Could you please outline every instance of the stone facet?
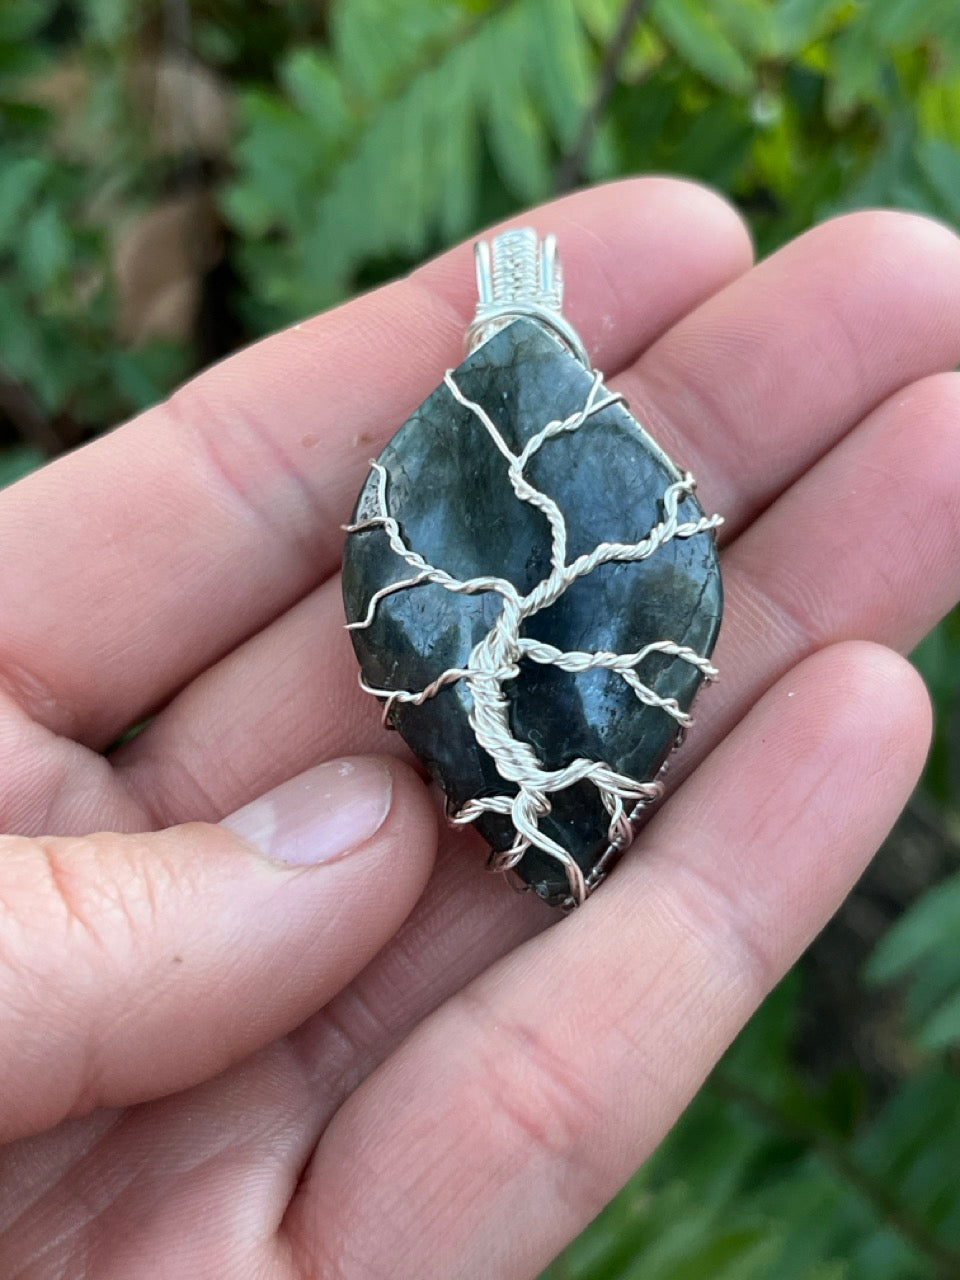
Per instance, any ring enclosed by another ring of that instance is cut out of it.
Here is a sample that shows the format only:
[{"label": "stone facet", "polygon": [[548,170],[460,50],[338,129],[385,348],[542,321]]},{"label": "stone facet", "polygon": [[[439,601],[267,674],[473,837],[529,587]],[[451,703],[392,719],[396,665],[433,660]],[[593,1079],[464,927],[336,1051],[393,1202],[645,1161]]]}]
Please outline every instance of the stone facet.
[{"label": "stone facet", "polygon": [[[506,461],[476,417],[441,384],[392,439],[378,459],[387,472],[389,506],[409,547],[459,579],[495,574],[527,593],[550,572],[550,533],[544,513],[519,500],[508,482]],[[525,620],[522,634],[565,650],[634,652],[653,640],[670,640],[710,656],[722,613],[722,589],[714,535],[703,534],[667,542],[646,560],[601,565],[569,586],[553,604]],[[662,496],[680,472],[620,404],[611,404],[576,431],[547,440],[530,460],[525,473],[533,485],[553,499],[567,520],[569,561],[605,542],[638,542],[662,517]],[[660,707],[644,705],[617,673],[602,669],[573,673],[521,659],[518,677],[505,683],[513,735],[531,745],[545,768],[558,769],[582,756],[639,780],[654,779],[678,739],[678,723]],[[368,627],[351,633],[366,682],[380,689],[421,690],[448,668],[460,667],[497,619],[503,599],[492,591],[465,596],[428,581],[381,598]],[[481,404],[515,453],[551,420],[565,418],[585,405],[594,377],[536,323],[520,318],[479,347],[452,374],[463,395]],[[421,705],[394,703],[390,720],[445,790],[452,809],[472,798],[512,792],[470,726],[471,692],[463,681],[447,686]],[[554,794],[539,827],[589,871],[608,845],[609,818],[592,783],[582,782]],[[363,620],[373,593],[412,574],[392,549],[382,527],[351,534],[344,552],[343,589],[348,621]],[[697,668],[675,657],[652,653],[637,672],[656,693],[688,709],[704,676]],[[515,869],[542,897],[557,904],[569,895],[565,870],[548,854],[531,847]],[[485,813],[475,824],[495,850],[509,849],[516,837],[510,817]],[[356,521],[375,510],[377,478],[372,472],[357,502]],[[681,501],[681,519],[696,520],[703,512],[691,495]]]}]

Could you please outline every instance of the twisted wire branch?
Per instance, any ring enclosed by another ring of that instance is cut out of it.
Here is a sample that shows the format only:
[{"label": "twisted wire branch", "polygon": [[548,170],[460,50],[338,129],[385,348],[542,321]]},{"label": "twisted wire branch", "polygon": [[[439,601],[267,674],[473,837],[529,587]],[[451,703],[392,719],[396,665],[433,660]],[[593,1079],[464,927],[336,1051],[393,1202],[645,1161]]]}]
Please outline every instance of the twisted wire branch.
[{"label": "twisted wire branch", "polygon": [[473,701],[467,718],[479,745],[491,756],[500,776],[517,787],[516,793],[470,799],[450,819],[456,823],[471,823],[487,812],[510,817],[516,837],[509,849],[491,854],[490,869],[501,871],[515,867],[532,846],[544,852],[563,866],[574,902],[583,902],[587,890],[582,870],[570,853],[543,832],[538,822],[551,811],[551,795],[586,780],[594,786],[610,818],[608,838],[613,847],[624,847],[632,837],[631,818],[637,807],[657,799],[663,790],[659,781],[641,782],[619,773],[604,762],[579,757],[556,771],[544,768],[530,744],[513,736],[504,684],[519,675],[521,658],[574,673],[603,668],[619,675],[643,704],[661,709],[685,729],[692,720],[674,698],[662,696],[642,681],[636,669],[651,653],[665,654],[691,664],[710,680],[718,674],[707,658],[669,639],[655,641],[632,653],[565,651],[519,634],[526,619],[553,604],[575,581],[605,563],[642,561],[673,539],[686,539],[717,528],[722,521],[717,514],[681,522],[679,506],[696,489],[692,475],[685,473],[663,492],[662,517],[641,540],[631,543],[604,543],[567,562],[567,523],[556,502],[527,479],[525,468],[546,441],[582,428],[598,414],[624,398],[604,391],[601,373],[596,373],[584,405],[566,418],[551,421],[529,438],[520,453],[513,452],[486,410],[463,393],[448,370],[443,380],[455,400],[473,414],[507,463],[507,476],[517,498],[543,513],[551,533],[551,571],[524,596],[506,579],[487,574],[462,581],[426,560],[407,543],[388,502],[386,468],[375,460],[371,465],[377,477],[375,514],[345,528],[351,534],[382,527],[395,554],[415,571],[413,575],[377,590],[369,601],[365,618],[348,625],[352,631],[372,626],[379,602],[392,593],[430,583],[464,595],[490,591],[501,596],[502,610],[486,635],[474,646],[464,667],[446,669],[422,690],[378,689],[359,679],[363,689],[384,701],[384,718],[397,703],[420,705],[446,687],[464,680]]}]

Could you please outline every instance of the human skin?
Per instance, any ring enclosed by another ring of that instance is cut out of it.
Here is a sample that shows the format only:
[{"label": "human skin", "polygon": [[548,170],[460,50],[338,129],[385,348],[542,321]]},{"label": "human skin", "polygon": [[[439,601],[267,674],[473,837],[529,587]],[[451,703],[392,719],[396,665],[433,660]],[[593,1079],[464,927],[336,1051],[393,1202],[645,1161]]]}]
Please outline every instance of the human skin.
[{"label": "human skin", "polygon": [[[469,246],[461,246],[397,282],[258,344],[204,374],[162,405],[0,494],[0,830],[0,999],[0,1273],[8,1280],[338,1277],[347,1280],[533,1277],[592,1217],[664,1136],[742,1023],[833,912],[879,845],[918,778],[930,736],[929,702],[919,678],[902,657],[960,596],[960,240],[939,224],[904,213],[860,212],[822,224],[756,267],[741,219],[716,195],[693,184],[650,176],[580,192],[515,220],[559,235],[571,318],[610,382],[673,457],[696,474],[704,508],[720,511],[727,610],[716,657],[722,679],[699,699],[697,725],[671,765],[669,795],[608,883],[566,920],[484,874],[476,835],[438,827],[435,805],[373,701],[359,692],[336,575],[345,521],[370,459],[458,358],[474,292]],[[107,757],[102,753],[124,729],[154,714],[149,726]]]}]

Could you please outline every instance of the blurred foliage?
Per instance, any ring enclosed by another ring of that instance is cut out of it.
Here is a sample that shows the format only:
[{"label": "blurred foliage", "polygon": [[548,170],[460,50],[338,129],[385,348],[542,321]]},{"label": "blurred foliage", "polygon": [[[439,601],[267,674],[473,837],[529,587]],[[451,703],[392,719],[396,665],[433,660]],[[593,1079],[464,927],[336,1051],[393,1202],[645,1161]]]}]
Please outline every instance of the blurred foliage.
[{"label": "blurred foliage", "polygon": [[956,1075],[944,1061],[927,1060],[879,1106],[872,1104],[862,1078],[841,1072],[815,1086],[797,1068],[790,1049],[796,1033],[801,973],[796,970],[766,1002],[665,1143],[600,1218],[548,1271],[544,1280],[863,1280],[922,1280],[960,1275],[960,1204],[956,1173],[960,1159],[960,1124]]},{"label": "blurred foliage", "polygon": [[[124,202],[149,199],[157,189],[133,119],[127,109],[127,64],[121,55],[123,28],[107,3],[91,4],[82,28],[82,63],[67,42],[55,39],[58,23],[73,26],[52,0],[8,0],[0,6],[0,370],[5,386],[0,408],[18,424],[25,413],[32,424],[46,424],[42,444],[47,447],[58,438],[56,422],[69,413],[91,428],[106,425],[115,413],[153,401],[189,368],[190,352],[181,344],[151,344],[132,350],[117,340],[115,290],[107,242],[113,211]],[[10,414],[8,380],[30,401]]]},{"label": "blurred foliage", "polygon": [[[0,447],[0,485],[168,390],[187,371],[252,337],[391,275],[496,217],[550,194],[572,163],[583,181],[652,169],[690,175],[722,188],[746,213],[763,254],[832,212],[872,204],[905,206],[960,225],[960,19],[955,0],[659,0],[640,5],[628,41],[611,57],[625,0],[128,0],[0,0]],[[944,621],[915,654],[938,708],[938,735],[920,800],[939,851],[935,877],[873,950],[854,1001],[882,1012],[874,1061],[852,1029],[835,1055],[811,1054],[810,972],[797,971],[770,999],[666,1143],[594,1225],[549,1269],[552,1280],[895,1280],[960,1275],[960,856],[960,616]],[[587,137],[580,131],[595,101],[604,105]],[[909,858],[908,844],[894,844],[886,856]]]}]

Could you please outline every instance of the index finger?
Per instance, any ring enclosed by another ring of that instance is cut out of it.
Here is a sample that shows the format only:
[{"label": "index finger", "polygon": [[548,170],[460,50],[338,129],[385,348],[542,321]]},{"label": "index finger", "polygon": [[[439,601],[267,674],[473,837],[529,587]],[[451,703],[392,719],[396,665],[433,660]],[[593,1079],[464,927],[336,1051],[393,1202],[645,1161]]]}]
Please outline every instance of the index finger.
[{"label": "index finger", "polygon": [[824,923],[886,834],[919,775],[929,738],[929,704],[919,678],[904,660],[876,646],[853,643],[822,651],[796,668],[767,695],[650,822],[632,856],[605,888],[567,920],[514,950],[427,1017],[341,1107],[324,1134],[285,1218],[285,1242],[320,1275],[347,1256],[356,1275],[496,1277],[531,1277],[599,1211],[662,1138],[757,1003]]},{"label": "index finger", "polygon": [[[266,340],[200,376],[165,404],[9,489],[0,498],[0,545],[5,549],[0,607],[0,680],[41,724],[97,747],[163,702],[184,683],[323,580],[337,563],[343,521],[369,461],[462,353],[462,334],[474,306],[470,246],[463,244],[406,278]],[[750,242],[740,218],[720,197],[696,185],[672,179],[642,178],[587,190],[515,219],[558,234],[569,283],[569,314],[598,365],[613,374],[688,310],[751,265]]]}]

